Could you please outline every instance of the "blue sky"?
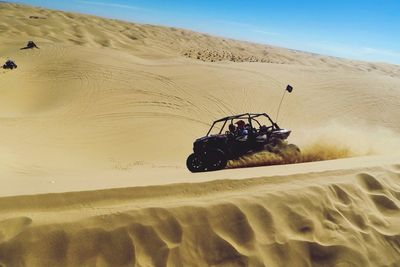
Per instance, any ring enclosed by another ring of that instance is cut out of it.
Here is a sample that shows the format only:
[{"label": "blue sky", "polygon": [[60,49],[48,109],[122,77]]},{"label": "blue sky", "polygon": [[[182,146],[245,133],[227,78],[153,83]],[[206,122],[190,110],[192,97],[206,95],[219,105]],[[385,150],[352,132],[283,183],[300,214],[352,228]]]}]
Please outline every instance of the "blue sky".
[{"label": "blue sky", "polygon": [[241,0],[133,0],[114,0],[110,1],[102,0],[22,0],[10,2],[18,2],[32,5],[122,19],[136,22],[179,27],[226,37],[257,42],[340,57],[400,64],[400,0],[395,0],[306,0],[302,1],[286,0],[253,0],[249,1]]}]

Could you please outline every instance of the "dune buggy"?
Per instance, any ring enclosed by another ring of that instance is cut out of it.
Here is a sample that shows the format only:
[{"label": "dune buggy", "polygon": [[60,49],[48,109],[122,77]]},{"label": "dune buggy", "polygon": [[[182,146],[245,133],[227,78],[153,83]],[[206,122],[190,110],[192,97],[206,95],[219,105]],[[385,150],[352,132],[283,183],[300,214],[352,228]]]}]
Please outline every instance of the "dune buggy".
[{"label": "dune buggy", "polygon": [[262,151],[267,151],[275,153],[279,153],[280,149],[276,147],[282,147],[282,143],[298,153],[300,153],[299,148],[292,144],[288,144],[283,140],[286,140],[292,131],[280,128],[266,113],[246,113],[225,117],[214,121],[206,136],[196,139],[193,146],[193,153],[187,159],[186,164],[188,169],[192,172],[198,172],[219,170],[225,168],[229,160],[237,159],[245,155]]},{"label": "dune buggy", "polygon": [[13,60],[7,60],[3,66],[3,69],[9,69],[13,70],[11,69],[16,69],[17,67],[17,66]]}]

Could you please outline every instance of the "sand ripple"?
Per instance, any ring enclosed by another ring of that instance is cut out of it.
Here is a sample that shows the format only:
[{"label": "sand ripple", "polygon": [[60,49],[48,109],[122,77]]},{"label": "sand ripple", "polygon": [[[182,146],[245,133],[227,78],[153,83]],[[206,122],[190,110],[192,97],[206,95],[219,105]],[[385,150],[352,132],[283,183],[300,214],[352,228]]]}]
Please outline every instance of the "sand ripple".
[{"label": "sand ripple", "polygon": [[[400,261],[399,192],[400,173],[394,170],[396,166],[385,168],[375,168],[366,173],[353,170],[342,173],[342,181],[332,182],[330,172],[313,174],[319,182],[299,184],[291,190],[287,183],[296,183],[302,179],[302,175],[275,178],[275,183],[268,178],[233,181],[219,181],[200,184],[124,189],[26,197],[2,198],[0,202],[3,208],[1,223],[0,263],[6,266],[395,266]],[[28,207],[32,218],[17,216],[24,213]],[[178,197],[174,191],[186,192]],[[146,191],[141,197],[135,192]],[[149,196],[157,195],[158,202]],[[210,188],[221,188],[212,193]],[[81,203],[85,206],[77,206],[73,203]],[[34,198],[36,203],[30,202],[30,198]]]}]

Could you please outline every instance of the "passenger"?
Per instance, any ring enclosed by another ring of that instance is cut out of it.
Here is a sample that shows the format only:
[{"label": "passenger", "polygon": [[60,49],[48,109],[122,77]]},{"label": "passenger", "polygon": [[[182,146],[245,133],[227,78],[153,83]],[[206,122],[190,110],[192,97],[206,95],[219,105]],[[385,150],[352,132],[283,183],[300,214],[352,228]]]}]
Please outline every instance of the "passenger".
[{"label": "passenger", "polygon": [[245,126],[246,125],[244,121],[242,120],[238,120],[240,121],[236,122],[237,126],[236,134],[237,138],[239,141],[243,141],[247,140],[248,135],[248,131]]},{"label": "passenger", "polygon": [[247,133],[251,133],[253,130],[250,124],[247,123],[245,126],[245,129],[249,132]]}]

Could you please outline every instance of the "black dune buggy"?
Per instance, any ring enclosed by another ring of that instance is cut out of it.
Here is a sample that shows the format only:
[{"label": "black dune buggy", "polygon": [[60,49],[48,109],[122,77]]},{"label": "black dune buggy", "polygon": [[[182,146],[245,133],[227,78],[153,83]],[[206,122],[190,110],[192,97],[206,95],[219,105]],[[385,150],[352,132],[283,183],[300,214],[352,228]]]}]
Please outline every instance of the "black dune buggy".
[{"label": "black dune buggy", "polygon": [[225,117],[215,121],[212,125],[206,136],[199,138],[194,142],[193,152],[187,159],[186,164],[188,169],[192,172],[196,172],[211,171],[223,169],[227,166],[228,160],[233,160],[245,155],[262,151],[268,151],[279,154],[283,145],[298,154],[301,152],[297,146],[284,142],[292,131],[280,128],[266,113],[246,113],[243,114]]},{"label": "black dune buggy", "polygon": [[17,66],[13,60],[7,60],[3,66],[3,69],[11,69],[11,70],[15,68],[16,70]]}]

